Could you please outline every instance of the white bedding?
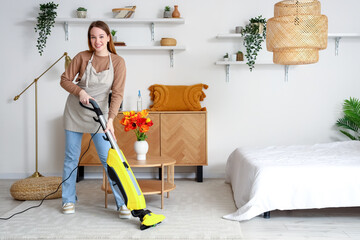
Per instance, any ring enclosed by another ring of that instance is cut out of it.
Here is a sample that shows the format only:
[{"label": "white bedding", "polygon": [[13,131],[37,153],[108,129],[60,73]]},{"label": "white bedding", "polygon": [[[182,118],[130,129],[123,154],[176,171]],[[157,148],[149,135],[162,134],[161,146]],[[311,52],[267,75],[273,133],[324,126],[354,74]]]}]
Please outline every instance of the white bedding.
[{"label": "white bedding", "polygon": [[231,184],[236,205],[238,209],[236,212],[226,215],[222,218],[239,221],[247,220],[268,211],[275,210],[307,209],[312,208],[343,207],[360,206],[360,141],[347,141],[305,146],[289,146],[248,149],[237,148],[229,157],[226,166],[226,182]]}]

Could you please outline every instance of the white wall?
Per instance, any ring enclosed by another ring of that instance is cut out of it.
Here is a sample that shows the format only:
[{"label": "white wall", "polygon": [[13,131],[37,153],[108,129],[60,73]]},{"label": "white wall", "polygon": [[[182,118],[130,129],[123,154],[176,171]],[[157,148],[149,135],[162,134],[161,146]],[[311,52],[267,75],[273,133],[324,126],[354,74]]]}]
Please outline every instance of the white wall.
[{"label": "white wall", "polygon": [[[129,5],[137,5],[135,18],[147,18],[160,17],[164,6],[178,4],[180,13],[187,23],[180,25],[163,25],[155,27],[155,44],[159,44],[160,37],[175,37],[180,45],[186,45],[186,51],[175,53],[175,67],[170,69],[168,52],[118,51],[126,60],[128,73],[125,94],[125,109],[134,109],[136,105],[136,93],[139,88],[142,92],[145,107],[150,104],[147,88],[154,83],[180,85],[203,83],[210,85],[205,92],[207,96],[202,105],[208,108],[208,157],[209,166],[204,167],[204,177],[223,177],[227,157],[237,146],[259,146],[320,143],[343,139],[334,128],[334,124],[341,115],[341,105],[344,99],[350,97],[360,97],[360,70],[357,58],[360,54],[360,39],[342,39],[340,43],[339,56],[334,56],[334,39],[329,40],[327,49],[320,52],[320,60],[317,64],[290,67],[289,82],[284,82],[284,66],[273,65],[257,66],[252,73],[244,66],[232,66],[230,70],[230,83],[225,83],[225,67],[213,64],[227,52],[231,53],[244,48],[241,43],[230,39],[216,39],[217,34],[230,32],[238,25],[245,25],[248,19],[262,14],[266,18],[273,17],[273,5],[278,1],[268,0],[240,1],[236,0],[210,1],[203,0],[189,1],[140,0],[134,1],[104,1],[86,0],[79,1],[64,0],[59,2],[58,17],[71,17],[75,15],[74,9],[81,6],[88,8],[89,17],[101,19],[111,16],[111,9]],[[48,1],[35,1],[19,0],[15,2],[4,1],[0,10],[1,36],[0,40],[1,52],[1,86],[0,103],[1,109],[0,178],[22,178],[34,173],[35,153],[34,86],[25,92],[16,103],[12,99],[66,51],[72,56],[81,51],[87,49],[86,37],[87,25],[70,25],[70,41],[65,41],[63,26],[57,23],[49,38],[44,54],[40,57],[35,46],[37,37],[33,30],[35,23],[26,20],[37,16],[39,4]],[[67,93],[58,85],[63,69],[63,63],[59,63],[39,80],[38,89],[39,113],[39,171],[45,175],[61,175],[64,150],[64,134],[62,126],[62,114]],[[355,0],[342,1],[341,12],[338,0],[322,1],[322,13],[329,17],[329,32],[360,33],[360,26],[357,18],[360,2]],[[119,30],[118,37],[129,45],[140,45],[151,44],[149,25],[111,25],[110,27]],[[265,59],[271,59],[271,54],[264,48],[259,57]],[[194,170],[186,168],[177,170],[187,172]]]}]

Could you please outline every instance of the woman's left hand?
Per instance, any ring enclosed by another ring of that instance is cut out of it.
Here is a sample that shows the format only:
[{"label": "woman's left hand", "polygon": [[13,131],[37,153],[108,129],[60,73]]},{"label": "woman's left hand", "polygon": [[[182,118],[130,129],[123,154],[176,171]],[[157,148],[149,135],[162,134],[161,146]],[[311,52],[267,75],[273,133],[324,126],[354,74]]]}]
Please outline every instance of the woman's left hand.
[{"label": "woman's left hand", "polygon": [[113,119],[111,118],[109,118],[107,124],[106,128],[104,132],[106,133],[107,131],[111,131],[110,132],[115,140],[116,141],[117,141],[114,130],[113,123]]}]

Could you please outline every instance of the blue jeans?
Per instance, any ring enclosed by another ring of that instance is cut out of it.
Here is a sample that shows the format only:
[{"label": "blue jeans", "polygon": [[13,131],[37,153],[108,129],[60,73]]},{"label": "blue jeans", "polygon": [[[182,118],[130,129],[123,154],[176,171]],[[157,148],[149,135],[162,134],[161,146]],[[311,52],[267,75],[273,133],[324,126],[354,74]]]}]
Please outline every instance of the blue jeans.
[{"label": "blue jeans", "polygon": [[[69,177],[71,172],[78,164],[81,151],[81,142],[83,133],[65,130],[65,136],[66,140],[65,145],[65,154],[63,174],[63,180]],[[77,199],[76,192],[76,184],[77,168],[71,175],[69,179],[65,181],[62,185],[62,203],[75,203]],[[101,162],[107,174],[107,166],[106,159],[107,161],[108,151],[111,146],[109,142],[103,139],[104,133],[98,133],[93,136],[92,142],[93,141],[97,151],[99,157]],[[114,189],[114,185],[112,180],[108,177],[109,182],[114,195],[118,211],[123,204],[125,204],[120,192],[116,189]],[[88,145],[86,142],[86,146]]]}]

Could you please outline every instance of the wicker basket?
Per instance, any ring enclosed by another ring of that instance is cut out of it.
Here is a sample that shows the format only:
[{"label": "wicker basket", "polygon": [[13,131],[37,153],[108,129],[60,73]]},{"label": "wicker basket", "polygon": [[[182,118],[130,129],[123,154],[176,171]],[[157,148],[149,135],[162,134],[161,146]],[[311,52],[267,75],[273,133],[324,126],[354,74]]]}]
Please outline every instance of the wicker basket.
[{"label": "wicker basket", "polygon": [[163,46],[176,46],[177,42],[176,39],[172,38],[162,38],[160,42],[160,45]]},{"label": "wicker basket", "polygon": [[[36,177],[32,178],[28,178],[17,181],[13,183],[10,189],[10,192],[13,198],[17,200],[40,200],[49,194],[55,192],[58,187],[62,181],[62,177]],[[60,185],[59,190],[55,193],[45,199],[54,199],[62,197],[62,190]]]},{"label": "wicker basket", "polygon": [[133,17],[135,12],[136,6],[129,6],[131,7],[119,8],[112,9],[114,19],[115,18],[131,18]]}]

